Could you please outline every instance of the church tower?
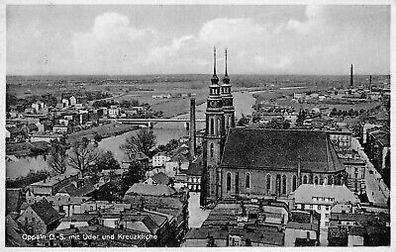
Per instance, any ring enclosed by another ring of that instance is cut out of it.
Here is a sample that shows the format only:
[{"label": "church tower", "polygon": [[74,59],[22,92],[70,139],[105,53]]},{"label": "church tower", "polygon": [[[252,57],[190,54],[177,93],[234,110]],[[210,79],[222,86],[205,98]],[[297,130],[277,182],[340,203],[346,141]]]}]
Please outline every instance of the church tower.
[{"label": "church tower", "polygon": [[207,151],[207,160],[208,166],[214,166],[220,164],[222,148],[222,139],[225,135],[224,126],[224,114],[222,102],[221,92],[221,88],[219,84],[219,79],[216,73],[216,49],[214,49],[214,73],[211,79],[211,84],[209,87],[209,96],[207,100],[206,119],[206,129]]},{"label": "church tower", "polygon": [[206,119],[206,127],[203,150],[204,160],[204,173],[206,184],[206,197],[209,199],[216,200],[220,195],[220,174],[219,167],[223,150],[224,142],[225,138],[223,102],[221,94],[221,88],[219,84],[219,79],[216,73],[216,49],[214,49],[214,71],[209,88],[209,96],[207,100]]},{"label": "church tower", "polygon": [[231,91],[230,79],[228,75],[228,52],[226,48],[225,51],[225,75],[223,79],[223,83],[221,86],[221,94],[223,105],[224,116],[225,126],[225,130],[228,134],[229,129],[235,127],[235,109],[233,105],[233,97]]}]

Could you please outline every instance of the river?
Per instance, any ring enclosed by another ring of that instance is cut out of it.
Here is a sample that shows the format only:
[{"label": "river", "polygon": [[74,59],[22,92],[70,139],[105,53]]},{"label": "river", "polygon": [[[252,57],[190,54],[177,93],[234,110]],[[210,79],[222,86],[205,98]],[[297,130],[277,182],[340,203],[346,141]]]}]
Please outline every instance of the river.
[{"label": "river", "polygon": [[[50,170],[42,155],[35,157],[22,157],[18,162],[10,161],[6,161],[6,178],[14,178],[28,174],[30,170],[36,171],[41,170]],[[187,136],[188,132],[184,127],[184,123],[159,123],[154,125],[153,131],[157,138],[157,145],[166,144],[172,139],[177,139],[183,136]],[[102,149],[111,151],[116,159],[121,162],[125,157],[124,152],[120,149],[120,145],[124,143],[126,138],[129,136],[137,133],[137,131],[131,131],[118,136],[106,138],[100,142],[98,147]],[[254,105],[255,101],[251,93],[245,92],[234,92],[234,104],[236,112],[236,117],[237,119],[241,117],[242,113],[246,115],[252,113],[252,106]],[[206,103],[199,105],[196,109],[196,119],[205,118]],[[197,130],[204,128],[206,123],[202,122],[198,122],[196,126]],[[187,114],[177,116],[177,118],[184,118],[190,116]]]}]

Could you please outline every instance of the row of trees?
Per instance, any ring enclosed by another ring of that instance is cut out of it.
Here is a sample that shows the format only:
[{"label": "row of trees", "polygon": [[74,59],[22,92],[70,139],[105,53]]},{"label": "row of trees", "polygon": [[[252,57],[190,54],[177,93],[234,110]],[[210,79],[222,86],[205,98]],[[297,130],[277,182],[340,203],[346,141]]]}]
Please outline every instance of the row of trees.
[{"label": "row of trees", "polygon": [[335,108],[334,107],[330,113],[330,117],[339,116],[344,116],[344,117],[348,116],[352,117],[356,117],[365,113],[366,111],[365,109],[361,109],[360,111],[352,109],[352,108],[349,110],[348,111],[344,110],[338,110]]}]

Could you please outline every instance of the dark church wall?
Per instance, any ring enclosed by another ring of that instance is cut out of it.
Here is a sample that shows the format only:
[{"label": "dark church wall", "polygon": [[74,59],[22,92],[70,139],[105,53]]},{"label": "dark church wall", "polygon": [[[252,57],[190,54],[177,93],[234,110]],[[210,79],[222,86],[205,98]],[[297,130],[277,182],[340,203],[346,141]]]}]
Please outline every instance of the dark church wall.
[{"label": "dark church wall", "polygon": [[[222,198],[229,198],[236,194],[236,186],[235,181],[237,172],[239,179],[238,194],[266,196],[280,196],[287,197],[293,190],[293,175],[296,179],[296,186],[298,186],[297,172],[293,172],[270,170],[242,169],[222,168],[222,175],[221,185],[222,191]],[[301,174],[301,183],[304,183],[304,177],[306,177],[306,184],[313,184],[317,178],[317,184],[332,184],[330,183],[339,184],[343,183],[336,177],[343,173],[341,172],[334,174],[311,173],[303,172]],[[227,190],[227,174],[231,173],[231,186],[230,190]],[[250,188],[246,188],[246,182],[247,174],[250,174]],[[267,191],[267,177],[269,174],[271,178],[270,185],[270,189]],[[283,186],[283,176],[286,176],[286,193],[284,193]],[[277,184],[277,175],[279,179]]]}]

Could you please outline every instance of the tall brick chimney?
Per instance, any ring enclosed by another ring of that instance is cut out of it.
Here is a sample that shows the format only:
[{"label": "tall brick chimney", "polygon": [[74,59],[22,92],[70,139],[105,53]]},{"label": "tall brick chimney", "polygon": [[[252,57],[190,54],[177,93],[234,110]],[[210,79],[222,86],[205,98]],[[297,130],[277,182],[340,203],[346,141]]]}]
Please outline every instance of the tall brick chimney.
[{"label": "tall brick chimney", "polygon": [[195,98],[191,98],[190,101],[190,128],[189,126],[190,134],[190,152],[191,156],[195,157],[196,147],[196,131],[195,112]]},{"label": "tall brick chimney", "polygon": [[350,77],[350,85],[352,88],[353,84],[353,64],[351,64]]}]

